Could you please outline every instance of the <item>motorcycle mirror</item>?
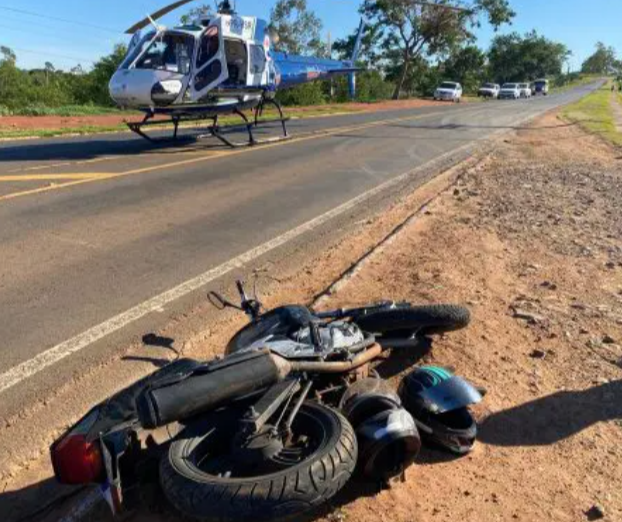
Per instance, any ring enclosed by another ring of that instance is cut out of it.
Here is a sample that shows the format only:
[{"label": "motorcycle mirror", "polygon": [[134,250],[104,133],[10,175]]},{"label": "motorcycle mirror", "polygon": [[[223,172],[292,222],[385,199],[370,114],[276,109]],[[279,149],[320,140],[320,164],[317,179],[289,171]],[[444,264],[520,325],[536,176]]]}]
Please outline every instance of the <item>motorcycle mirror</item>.
[{"label": "motorcycle mirror", "polygon": [[227,308],[232,308],[243,311],[243,309],[239,306],[232,303],[216,292],[210,291],[207,296],[210,304],[219,310],[223,310]]}]

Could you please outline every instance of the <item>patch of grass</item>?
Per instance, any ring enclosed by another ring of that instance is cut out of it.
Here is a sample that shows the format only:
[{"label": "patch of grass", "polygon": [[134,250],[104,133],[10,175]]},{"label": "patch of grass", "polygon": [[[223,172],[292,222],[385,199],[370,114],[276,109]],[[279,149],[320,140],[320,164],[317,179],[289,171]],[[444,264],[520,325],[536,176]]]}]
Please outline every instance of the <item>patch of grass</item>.
[{"label": "patch of grass", "polygon": [[566,84],[561,86],[554,86],[550,88],[551,93],[561,93],[576,87],[591,84],[603,78],[599,75],[582,75],[580,78],[573,80]]},{"label": "patch of grass", "polygon": [[622,146],[622,133],[618,132],[612,106],[611,83],[608,82],[598,90],[586,96],[577,102],[568,106],[563,109],[562,114],[567,120],[577,123],[589,132],[599,135],[617,146]]},{"label": "patch of grass", "polygon": [[3,115],[24,116],[59,116],[64,117],[87,116],[112,115],[123,114],[127,114],[115,108],[85,105],[75,105],[56,107],[48,107],[44,105],[31,105],[28,106],[10,110],[7,109]]},{"label": "patch of grass", "polygon": [[4,140],[24,138],[46,138],[70,135],[83,135],[122,131],[127,129],[127,125],[119,125],[115,126],[93,126],[71,127],[55,129],[0,129],[0,140]]}]

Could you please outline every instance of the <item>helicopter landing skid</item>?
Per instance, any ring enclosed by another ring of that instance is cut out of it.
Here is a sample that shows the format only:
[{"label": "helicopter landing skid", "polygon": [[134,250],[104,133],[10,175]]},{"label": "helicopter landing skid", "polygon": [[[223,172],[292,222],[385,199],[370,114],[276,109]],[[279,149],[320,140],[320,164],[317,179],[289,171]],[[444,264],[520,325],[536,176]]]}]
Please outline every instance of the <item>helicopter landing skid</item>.
[{"label": "helicopter landing skid", "polygon": [[[128,127],[131,131],[152,143],[163,143],[177,140],[180,124],[210,120],[212,121],[206,128],[207,133],[198,135],[198,139],[209,137],[214,137],[230,148],[239,148],[273,143],[291,139],[288,133],[286,124],[289,119],[285,117],[279,104],[273,100],[266,100],[254,109],[254,118],[252,122],[243,111],[237,108],[230,113],[238,116],[243,120],[242,124],[219,126],[219,114],[215,114],[190,117],[172,116],[167,120],[154,120],[154,113],[147,113],[141,122],[127,122]],[[270,123],[281,123],[283,135],[281,136],[259,139],[255,135],[255,129]],[[159,127],[172,123],[174,127],[173,136],[169,138],[155,138],[143,131],[144,127]],[[260,119],[263,114],[265,105],[274,105],[278,112],[278,117],[270,119]],[[245,130],[248,135],[248,141],[241,142],[232,140],[229,135],[237,130]]]},{"label": "helicopter landing skid", "polygon": [[[270,119],[259,119],[263,114],[265,102],[262,102],[255,110],[255,114],[254,121],[250,121],[244,112],[238,109],[232,112],[243,120],[243,124],[233,125],[228,125],[221,128],[218,124],[218,117],[214,118],[214,123],[209,129],[211,136],[215,137],[228,146],[232,148],[237,148],[275,143],[291,139],[288,133],[286,123],[289,119],[284,116],[282,109],[279,104],[271,100],[268,101],[278,109],[278,117]],[[283,135],[281,136],[259,139],[256,138],[254,130],[262,125],[277,122],[281,124]],[[248,134],[248,142],[237,142],[233,141],[226,135],[226,131],[233,131],[245,128]]]}]

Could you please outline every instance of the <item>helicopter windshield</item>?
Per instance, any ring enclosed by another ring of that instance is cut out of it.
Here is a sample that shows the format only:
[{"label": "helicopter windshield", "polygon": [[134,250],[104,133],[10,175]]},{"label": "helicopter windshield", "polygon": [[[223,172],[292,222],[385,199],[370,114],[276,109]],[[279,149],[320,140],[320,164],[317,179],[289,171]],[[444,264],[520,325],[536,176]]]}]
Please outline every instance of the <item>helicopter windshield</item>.
[{"label": "helicopter windshield", "polygon": [[190,71],[192,58],[194,50],[194,39],[192,36],[167,32],[158,35],[155,39],[148,42],[142,41],[137,48],[140,48],[137,55],[139,57],[134,66],[137,69],[162,70],[187,75]]},{"label": "helicopter windshield", "polygon": [[128,69],[136,60],[148,47],[152,42],[156,35],[155,31],[150,32],[140,39],[140,42],[134,46],[131,46],[129,52],[122,63],[119,69]]}]

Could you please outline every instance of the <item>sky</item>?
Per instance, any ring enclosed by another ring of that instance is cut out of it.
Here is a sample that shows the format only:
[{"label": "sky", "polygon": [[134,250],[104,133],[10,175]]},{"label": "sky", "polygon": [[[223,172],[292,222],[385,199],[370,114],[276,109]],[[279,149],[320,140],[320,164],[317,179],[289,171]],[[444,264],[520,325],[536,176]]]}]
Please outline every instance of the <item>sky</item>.
[{"label": "sky", "polygon": [[[123,31],[148,14],[167,4],[167,0],[0,0],[0,45],[14,49],[18,57],[18,66],[25,68],[41,67],[48,61],[60,69],[68,70],[80,63],[86,70],[101,56],[109,53],[116,42],[128,42]],[[512,26],[505,26],[498,32],[505,33],[516,31],[523,33],[534,29],[548,38],[566,44],[573,53],[570,63],[572,70],[578,69],[585,58],[593,52],[596,42],[601,41],[616,48],[622,57],[622,0],[509,0],[517,14]],[[308,0],[308,6],[322,19],[325,34],[331,33],[333,40],[351,33],[358,24],[359,17],[357,10],[361,0]],[[276,0],[238,0],[237,9],[240,14],[267,18]],[[484,24],[477,32],[477,44],[485,50],[496,33]],[[161,21],[165,24],[175,25],[184,8],[178,12],[170,15]],[[27,14],[19,11],[26,11],[40,15]]]}]

